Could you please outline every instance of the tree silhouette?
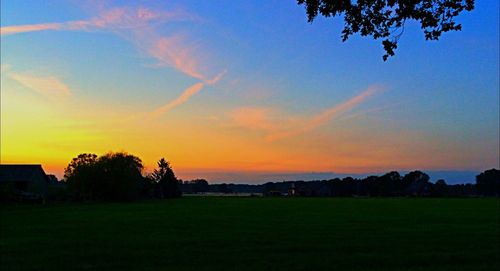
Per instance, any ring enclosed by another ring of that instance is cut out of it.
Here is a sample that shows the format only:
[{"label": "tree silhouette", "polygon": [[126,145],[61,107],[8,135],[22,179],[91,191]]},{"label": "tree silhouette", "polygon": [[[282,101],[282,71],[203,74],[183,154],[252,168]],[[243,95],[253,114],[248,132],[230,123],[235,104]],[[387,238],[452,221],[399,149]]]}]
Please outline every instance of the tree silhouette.
[{"label": "tree silhouette", "polygon": [[342,31],[342,40],[345,41],[352,35],[358,33],[362,36],[371,36],[375,39],[383,39],[382,44],[386,53],[382,56],[385,62],[389,56],[393,56],[399,40],[404,31],[405,23],[409,20],[414,20],[418,22],[425,35],[425,40],[438,40],[443,32],[461,30],[461,24],[455,22],[455,17],[465,10],[470,12],[474,7],[475,0],[359,0],[355,1],[347,0],[297,0],[298,4],[306,6],[306,11],[309,23],[311,22],[320,14],[327,17],[343,16],[344,22],[344,28]]},{"label": "tree silhouette", "polygon": [[392,171],[383,175],[378,178],[378,182],[380,194],[382,196],[393,196],[399,194],[400,194],[403,189],[403,185],[400,174],[396,171]]},{"label": "tree silhouette", "polygon": [[406,192],[412,195],[417,196],[421,196],[427,194],[430,187],[430,183],[429,182],[430,178],[426,173],[417,170],[415,171],[410,172],[403,177],[402,181],[407,190]]},{"label": "tree silhouette", "polygon": [[142,173],[143,167],[141,159],[133,155],[121,152],[117,153],[109,153],[103,156],[99,157],[97,165],[98,169],[100,182],[99,185],[100,198],[111,200],[130,200],[139,197],[143,185],[143,181]]},{"label": "tree silhouette", "polygon": [[446,180],[440,179],[439,180],[438,179],[434,185],[433,190],[433,196],[439,196],[439,197],[443,196],[447,194],[447,185],[445,181]]},{"label": "tree silhouette", "polygon": [[476,182],[477,188],[482,195],[491,196],[500,196],[500,170],[496,169],[489,169],[491,170],[487,170],[476,176]]},{"label": "tree silhouette", "polygon": [[64,172],[64,176],[66,179],[70,177],[76,173],[76,171],[80,170],[84,167],[93,165],[97,160],[97,154],[84,153],[83,154],[79,154],[77,157],[72,159],[72,160],[65,169]]},{"label": "tree silhouette", "polygon": [[162,157],[157,163],[159,169],[155,169],[151,175],[153,180],[157,182],[159,188],[160,198],[172,198],[181,196],[181,191],[179,187],[179,182],[176,177],[170,165],[171,164]]},{"label": "tree silhouette", "polygon": [[182,188],[183,192],[193,193],[208,192],[209,190],[209,186],[208,182],[204,179],[194,179],[196,180],[187,181],[182,184]]},{"label": "tree silhouette", "polygon": [[88,153],[83,153],[72,159],[72,160],[64,170],[64,180],[68,183],[69,187],[69,191],[77,198],[75,199],[84,200],[93,199],[98,185],[98,180],[99,174],[96,167],[97,161],[97,155]]},{"label": "tree silhouette", "polygon": [[129,200],[134,199],[140,196],[141,186],[143,186],[143,178],[141,172],[143,168],[142,162],[138,157],[125,153],[109,153],[98,158],[96,154],[81,154],[72,160],[65,170],[65,178],[70,190],[75,197],[80,200]]}]

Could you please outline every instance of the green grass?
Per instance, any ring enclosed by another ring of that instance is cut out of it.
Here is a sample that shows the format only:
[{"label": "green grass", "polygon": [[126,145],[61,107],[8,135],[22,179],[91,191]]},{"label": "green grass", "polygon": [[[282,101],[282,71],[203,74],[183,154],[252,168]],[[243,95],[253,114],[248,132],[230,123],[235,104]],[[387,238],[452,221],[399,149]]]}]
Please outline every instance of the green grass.
[{"label": "green grass", "polygon": [[500,270],[500,204],[498,199],[338,199],[316,198],[211,198],[185,197],[179,200],[147,201],[131,203],[67,204],[39,206],[4,206],[0,208],[1,229],[0,250],[1,255],[0,270],[6,270],[272,270]]}]

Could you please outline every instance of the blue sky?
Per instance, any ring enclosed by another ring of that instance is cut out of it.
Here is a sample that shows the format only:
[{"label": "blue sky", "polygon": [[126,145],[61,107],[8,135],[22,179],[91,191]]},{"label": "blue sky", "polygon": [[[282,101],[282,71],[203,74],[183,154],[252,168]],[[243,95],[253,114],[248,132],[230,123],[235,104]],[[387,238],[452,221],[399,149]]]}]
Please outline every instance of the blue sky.
[{"label": "blue sky", "polygon": [[[2,106],[2,162],[39,162],[59,173],[70,158],[81,152],[131,151],[150,165],[161,156],[166,156],[184,177],[203,177],[203,172],[229,172],[332,172],[357,173],[412,169],[477,171],[499,166],[499,7],[498,1],[477,1],[475,9],[456,18],[464,26],[461,32],[445,33],[439,41],[426,42],[419,27],[413,21],[407,24],[395,56],[383,63],[381,42],[356,36],[343,43],[340,37],[342,18],[317,18],[312,24],[307,22],[304,8],[293,1],[16,1],[2,0],[1,27],[60,23],[51,29],[2,35]],[[40,107],[39,118],[54,132],[43,140],[28,138],[30,150],[19,151],[16,134],[29,130],[33,120],[23,116]],[[63,99],[48,97],[29,78],[43,85],[49,77],[70,94]],[[73,27],[68,22],[92,22],[92,18],[102,18],[114,10],[122,10],[119,20],[100,26]],[[61,139],[54,135],[62,124],[76,126],[94,139],[84,139],[61,132]],[[144,21],[145,25],[125,20],[143,11],[172,17]],[[152,111],[159,118],[153,123],[143,121],[119,122],[123,117]],[[62,141],[69,147],[64,150],[48,148]],[[346,102],[348,109],[328,111]],[[376,93],[363,96],[369,88],[377,88]],[[15,121],[5,121],[6,116],[18,116]],[[57,153],[46,158],[42,153]],[[144,131],[158,131],[152,135]]]}]

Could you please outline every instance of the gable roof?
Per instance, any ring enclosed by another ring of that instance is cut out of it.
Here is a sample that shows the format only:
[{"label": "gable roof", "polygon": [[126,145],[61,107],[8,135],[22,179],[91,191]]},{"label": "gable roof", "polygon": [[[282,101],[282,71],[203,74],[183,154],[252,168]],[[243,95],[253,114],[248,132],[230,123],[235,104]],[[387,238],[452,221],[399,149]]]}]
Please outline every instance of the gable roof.
[{"label": "gable roof", "polygon": [[32,180],[32,178],[36,178],[37,176],[43,178],[48,183],[48,179],[41,165],[37,164],[0,164],[0,182],[8,182],[25,181]]}]

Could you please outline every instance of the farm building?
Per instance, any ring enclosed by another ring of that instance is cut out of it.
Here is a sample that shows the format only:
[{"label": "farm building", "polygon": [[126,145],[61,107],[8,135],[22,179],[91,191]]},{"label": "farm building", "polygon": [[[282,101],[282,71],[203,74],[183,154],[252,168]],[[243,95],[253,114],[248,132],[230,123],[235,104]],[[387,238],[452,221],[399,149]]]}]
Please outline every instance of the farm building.
[{"label": "farm building", "polygon": [[0,167],[0,188],[2,197],[6,198],[29,199],[43,199],[47,197],[48,191],[49,179],[45,173],[41,165],[24,165],[2,164]]}]

